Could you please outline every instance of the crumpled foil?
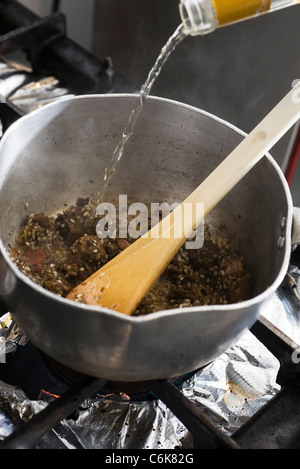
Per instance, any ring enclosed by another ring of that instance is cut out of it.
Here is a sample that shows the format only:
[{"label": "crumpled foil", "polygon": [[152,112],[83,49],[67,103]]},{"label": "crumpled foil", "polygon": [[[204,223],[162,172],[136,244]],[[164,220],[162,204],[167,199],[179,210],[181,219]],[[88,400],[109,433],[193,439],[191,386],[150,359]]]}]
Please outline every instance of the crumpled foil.
[{"label": "crumpled foil", "polygon": [[[75,415],[63,420],[56,428],[47,433],[38,443],[37,448],[58,449],[172,449],[176,448],[193,449],[193,437],[176,416],[159,400],[132,401],[128,396],[99,395],[92,399],[88,399],[78,410]],[[219,428],[229,435],[239,428],[279,391],[280,387],[276,382],[279,366],[279,362],[271,353],[251,332],[247,330],[236,344],[210,364],[185,381],[182,386],[183,394],[209,416]],[[300,272],[298,268],[291,266],[283,285],[284,291],[280,288],[273,296],[265,307],[263,316],[293,340],[296,344],[300,344],[299,312],[299,282]],[[0,439],[4,439],[16,429],[21,421],[26,421],[48,405],[44,400],[31,401],[22,390],[0,381]],[[0,340],[4,335],[8,341],[7,329],[11,327],[7,314],[0,324]],[[12,347],[20,346],[27,339],[12,329]]]},{"label": "crumpled foil", "polygon": [[14,57],[8,56],[0,60],[0,94],[5,97],[10,99],[10,101],[26,113],[28,113],[47,104],[69,96],[73,96],[66,88],[60,87],[59,81],[55,77],[49,76],[39,76],[35,75],[29,64],[26,61],[22,55]]}]

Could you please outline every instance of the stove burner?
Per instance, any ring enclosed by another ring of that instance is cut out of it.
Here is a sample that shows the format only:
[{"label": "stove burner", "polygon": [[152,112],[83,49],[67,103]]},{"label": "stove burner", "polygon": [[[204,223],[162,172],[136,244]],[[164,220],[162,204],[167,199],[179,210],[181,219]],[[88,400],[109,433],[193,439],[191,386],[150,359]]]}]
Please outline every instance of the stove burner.
[{"label": "stove burner", "polygon": [[[153,400],[157,399],[156,395],[152,392],[151,387],[152,381],[127,382],[115,381],[106,381],[105,385],[101,388],[97,394],[103,398],[107,397],[111,400],[119,400],[138,401]],[[71,369],[49,357],[50,356],[43,355],[44,359],[53,372],[64,382],[71,386],[83,379],[85,375]],[[196,370],[179,377],[170,380],[175,386],[179,388],[196,373],[200,370]]]},{"label": "stove burner", "polygon": [[[18,385],[22,388],[29,398],[33,400],[46,397],[43,393],[56,396],[59,396],[82,380],[86,378],[86,375],[71,369],[39,351],[35,346],[29,342],[24,346],[19,346],[17,350],[13,355],[9,355],[7,364],[0,364],[0,379],[11,385]],[[133,382],[105,381],[105,383],[97,393],[101,397],[106,397],[110,400],[144,401],[157,399],[151,388],[151,381]],[[179,388],[199,370],[192,372],[174,379],[170,380],[175,386]]]}]

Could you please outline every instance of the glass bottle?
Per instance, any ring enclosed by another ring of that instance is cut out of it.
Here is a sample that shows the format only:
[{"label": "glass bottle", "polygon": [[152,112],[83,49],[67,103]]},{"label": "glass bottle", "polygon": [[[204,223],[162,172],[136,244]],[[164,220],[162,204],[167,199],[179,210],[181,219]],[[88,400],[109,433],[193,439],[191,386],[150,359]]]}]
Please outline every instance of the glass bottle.
[{"label": "glass bottle", "polygon": [[294,5],[299,4],[300,0],[180,0],[179,8],[182,21],[186,33],[190,35],[203,35],[214,31],[216,28],[254,17],[264,13],[272,12],[279,9]]}]

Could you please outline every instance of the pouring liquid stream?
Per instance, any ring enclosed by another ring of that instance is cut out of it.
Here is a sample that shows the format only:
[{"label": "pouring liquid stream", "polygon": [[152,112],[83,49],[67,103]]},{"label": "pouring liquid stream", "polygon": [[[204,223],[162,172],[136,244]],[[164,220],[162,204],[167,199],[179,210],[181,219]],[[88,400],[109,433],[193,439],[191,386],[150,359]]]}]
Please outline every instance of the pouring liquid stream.
[{"label": "pouring liquid stream", "polygon": [[116,170],[116,166],[121,159],[123,155],[125,147],[128,141],[133,134],[137,121],[143,109],[144,104],[151,91],[153,85],[170,55],[180,42],[186,37],[186,33],[182,24],[181,24],[170,38],[162,49],[144,84],[141,89],[137,104],[131,112],[126,126],[123,131],[122,136],[114,152],[111,160],[105,171],[104,182],[103,188],[99,193],[99,202],[103,201],[106,192],[110,182]]}]

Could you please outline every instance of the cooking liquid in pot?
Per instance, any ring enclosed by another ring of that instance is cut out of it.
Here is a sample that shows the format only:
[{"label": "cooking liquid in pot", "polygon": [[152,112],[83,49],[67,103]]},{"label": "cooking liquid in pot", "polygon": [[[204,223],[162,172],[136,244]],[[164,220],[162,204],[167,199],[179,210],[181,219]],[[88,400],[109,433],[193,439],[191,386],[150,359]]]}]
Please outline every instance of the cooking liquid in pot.
[{"label": "cooking liquid in pot", "polygon": [[[30,214],[26,220],[10,253],[18,268],[34,282],[52,292],[64,297],[79,284],[127,247],[134,239],[114,238],[101,238],[95,235],[96,227],[100,217],[95,215],[95,207],[86,199],[78,199],[77,203],[56,216],[48,216],[44,214]],[[143,315],[166,309],[204,305],[236,303],[251,298],[251,277],[247,269],[245,260],[223,233],[219,235],[212,234],[206,224],[205,229],[204,244],[201,249],[188,249],[182,247],[160,278],[148,293],[133,315]],[[82,302],[81,297],[76,300]]]},{"label": "cooking liquid in pot", "polygon": [[131,111],[128,122],[123,131],[122,136],[113,154],[111,161],[105,171],[104,181],[104,185],[102,189],[99,193],[100,202],[103,201],[107,188],[116,170],[116,166],[122,157],[123,155],[125,146],[127,142],[132,135],[138,118],[141,113],[146,100],[151,91],[153,85],[160,73],[164,65],[172,52],[176,47],[184,38],[186,35],[182,24],[180,25],[169,39],[161,51],[161,52],[149,74],[146,81],[142,87],[136,107]]}]

